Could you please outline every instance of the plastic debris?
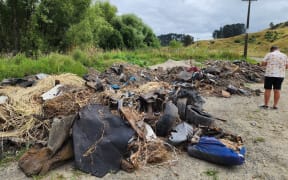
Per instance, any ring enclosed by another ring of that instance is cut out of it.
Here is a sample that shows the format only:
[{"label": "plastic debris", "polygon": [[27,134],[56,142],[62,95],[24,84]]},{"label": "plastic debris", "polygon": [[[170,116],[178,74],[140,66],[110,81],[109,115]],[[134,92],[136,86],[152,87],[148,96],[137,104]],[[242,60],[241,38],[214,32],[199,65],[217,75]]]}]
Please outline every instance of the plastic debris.
[{"label": "plastic debris", "polygon": [[63,85],[59,84],[57,85],[45,93],[41,95],[41,96],[44,101],[55,98],[56,97],[62,94],[61,89],[62,86],[63,88]]},{"label": "plastic debris", "polygon": [[169,138],[169,142],[174,145],[178,145],[184,142],[187,142],[193,135],[193,127],[187,123],[185,122],[183,122],[179,124],[172,130],[171,135]]}]

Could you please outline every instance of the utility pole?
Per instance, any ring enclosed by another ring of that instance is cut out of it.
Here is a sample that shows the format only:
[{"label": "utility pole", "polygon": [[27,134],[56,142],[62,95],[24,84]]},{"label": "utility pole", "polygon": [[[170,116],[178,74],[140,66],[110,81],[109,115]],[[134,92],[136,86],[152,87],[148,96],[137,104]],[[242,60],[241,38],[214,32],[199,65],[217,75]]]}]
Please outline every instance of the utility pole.
[{"label": "utility pole", "polygon": [[256,0],[241,0],[244,1],[248,1],[248,7],[247,20],[246,25],[245,40],[244,49],[244,53],[243,55],[246,60],[247,58],[248,42],[248,34],[247,30],[249,29],[249,25],[250,13],[251,1],[258,1]]}]

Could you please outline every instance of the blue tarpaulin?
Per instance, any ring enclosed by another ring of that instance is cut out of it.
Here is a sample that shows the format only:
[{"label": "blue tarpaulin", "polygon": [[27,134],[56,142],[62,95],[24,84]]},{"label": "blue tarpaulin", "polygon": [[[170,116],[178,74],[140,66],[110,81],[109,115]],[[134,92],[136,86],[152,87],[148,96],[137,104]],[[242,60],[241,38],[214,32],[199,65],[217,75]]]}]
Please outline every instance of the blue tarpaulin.
[{"label": "blue tarpaulin", "polygon": [[188,154],[193,157],[208,161],[214,163],[224,165],[231,165],[229,166],[238,165],[242,165],[245,161],[245,160],[244,156],[246,151],[245,147],[241,148],[239,153],[225,146],[224,144],[214,137],[211,137],[203,136],[197,144],[188,146]]}]

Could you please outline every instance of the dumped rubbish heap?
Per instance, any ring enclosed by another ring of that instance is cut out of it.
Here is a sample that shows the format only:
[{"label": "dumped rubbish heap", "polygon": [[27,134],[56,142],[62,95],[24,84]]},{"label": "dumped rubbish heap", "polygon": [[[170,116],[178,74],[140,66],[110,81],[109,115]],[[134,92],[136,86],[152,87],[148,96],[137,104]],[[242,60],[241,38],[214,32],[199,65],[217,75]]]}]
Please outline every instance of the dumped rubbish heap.
[{"label": "dumped rubbish heap", "polygon": [[214,163],[231,166],[244,164],[245,148],[241,137],[227,132],[217,126],[217,121],[227,121],[209,114],[203,110],[204,101],[201,94],[209,88],[210,95],[219,94],[221,89],[230,92],[228,87],[235,87],[235,94],[253,95],[253,90],[244,89],[244,82],[262,82],[263,71],[260,67],[251,65],[244,62],[230,62],[219,61],[215,62],[208,62],[206,68],[200,69],[196,67],[176,67],[166,70],[160,69],[145,69],[131,64],[116,64],[102,73],[92,70],[82,78],[71,74],[31,76],[27,79],[9,79],[2,81],[0,111],[0,135],[4,144],[30,144],[30,148],[18,161],[19,166],[27,176],[46,174],[51,169],[69,160],[74,159],[76,168],[101,178],[109,172],[116,172],[121,169],[131,172],[148,164],[159,164],[177,161],[177,149],[185,149],[190,156]]},{"label": "dumped rubbish heap", "polygon": [[200,93],[204,95],[208,95],[223,96],[223,91],[229,94],[229,97],[234,94],[247,96],[252,95],[259,95],[259,90],[252,90],[246,87],[245,88],[245,83],[256,83],[263,82],[264,74],[265,70],[262,66],[250,64],[244,61],[239,61],[237,60],[232,62],[230,61],[208,61],[204,64],[204,68],[199,68],[194,66],[188,67],[174,67],[165,71],[162,71],[162,67],[156,69],[157,65],[152,67],[157,71],[162,72],[157,78],[163,81],[174,82],[174,81],[187,82],[191,83],[197,88]]}]

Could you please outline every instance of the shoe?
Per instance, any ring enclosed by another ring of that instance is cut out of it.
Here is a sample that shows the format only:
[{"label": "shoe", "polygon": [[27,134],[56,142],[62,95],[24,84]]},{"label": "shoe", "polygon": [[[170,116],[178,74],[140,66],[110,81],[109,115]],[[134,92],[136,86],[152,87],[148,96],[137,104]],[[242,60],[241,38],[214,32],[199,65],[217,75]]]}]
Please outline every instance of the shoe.
[{"label": "shoe", "polygon": [[264,109],[268,109],[269,107],[265,105],[261,105],[260,107],[259,105],[259,108]]},{"label": "shoe", "polygon": [[274,106],[272,107],[270,108],[276,110],[279,108]]}]

